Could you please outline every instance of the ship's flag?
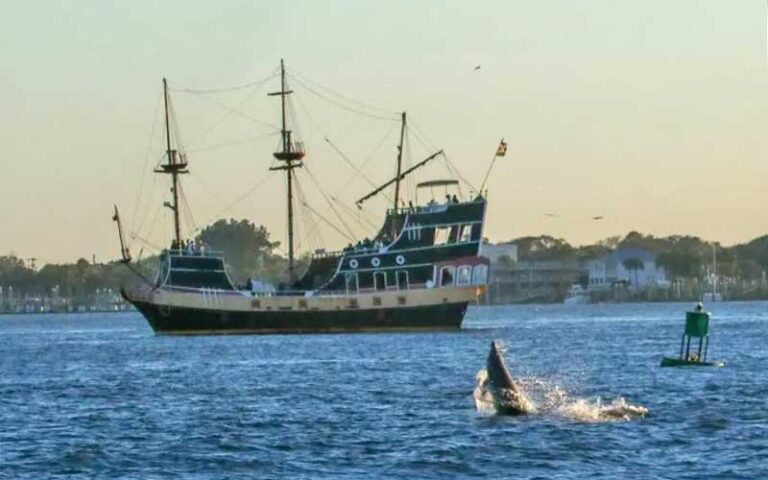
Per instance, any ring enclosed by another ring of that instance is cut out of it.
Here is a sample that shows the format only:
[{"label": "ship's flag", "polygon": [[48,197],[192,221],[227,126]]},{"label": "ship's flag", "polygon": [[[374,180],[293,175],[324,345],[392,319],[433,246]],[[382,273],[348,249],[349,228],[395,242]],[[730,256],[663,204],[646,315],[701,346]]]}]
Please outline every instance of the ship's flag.
[{"label": "ship's flag", "polygon": [[497,148],[496,155],[497,157],[501,157],[505,156],[507,149],[507,145],[504,141],[503,138],[500,142],[499,146]]}]

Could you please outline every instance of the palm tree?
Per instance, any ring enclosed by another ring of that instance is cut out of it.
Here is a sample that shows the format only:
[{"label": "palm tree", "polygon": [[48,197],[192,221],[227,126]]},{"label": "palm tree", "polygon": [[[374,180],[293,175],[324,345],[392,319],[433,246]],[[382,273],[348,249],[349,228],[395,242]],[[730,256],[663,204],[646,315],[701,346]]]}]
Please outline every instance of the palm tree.
[{"label": "palm tree", "polygon": [[628,258],[622,262],[625,269],[630,272],[634,272],[635,279],[634,284],[635,288],[639,287],[638,270],[644,270],[645,263],[641,259],[637,258]]}]

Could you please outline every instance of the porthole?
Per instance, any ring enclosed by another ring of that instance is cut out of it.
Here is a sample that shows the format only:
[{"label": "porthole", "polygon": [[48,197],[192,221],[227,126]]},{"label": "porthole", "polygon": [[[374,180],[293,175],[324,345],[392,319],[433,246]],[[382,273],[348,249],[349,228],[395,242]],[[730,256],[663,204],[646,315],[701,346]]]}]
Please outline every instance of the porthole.
[{"label": "porthole", "polygon": [[350,268],[354,269],[358,268],[359,265],[357,260],[355,259],[353,259],[349,261],[349,264]]},{"label": "porthole", "polygon": [[396,262],[398,265],[402,265],[405,263],[405,259],[403,255],[398,255],[396,258]]},{"label": "porthole", "polygon": [[381,262],[379,258],[377,257],[373,257],[371,260],[371,264],[372,266],[377,268],[380,266]]}]

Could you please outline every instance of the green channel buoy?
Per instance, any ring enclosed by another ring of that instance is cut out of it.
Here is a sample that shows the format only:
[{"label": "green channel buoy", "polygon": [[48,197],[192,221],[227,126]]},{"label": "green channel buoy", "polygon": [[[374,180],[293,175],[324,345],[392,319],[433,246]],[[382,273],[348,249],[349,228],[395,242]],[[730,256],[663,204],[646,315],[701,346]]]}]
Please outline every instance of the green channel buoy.
[{"label": "green channel buoy", "polygon": [[[707,357],[709,342],[709,329],[710,313],[703,311],[703,306],[700,301],[694,310],[686,312],[686,321],[685,330],[681,340],[680,354],[678,358],[670,357],[663,357],[661,363],[660,367],[697,366],[705,366],[724,367],[725,361],[707,361]],[[698,350],[691,353],[691,341],[698,339]]]}]

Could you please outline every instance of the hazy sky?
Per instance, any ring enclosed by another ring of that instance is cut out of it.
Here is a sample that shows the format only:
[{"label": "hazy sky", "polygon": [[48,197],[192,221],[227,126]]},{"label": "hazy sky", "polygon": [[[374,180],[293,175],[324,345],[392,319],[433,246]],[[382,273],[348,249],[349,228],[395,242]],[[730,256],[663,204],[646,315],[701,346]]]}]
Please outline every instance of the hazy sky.
[{"label": "hazy sky", "polygon": [[[242,84],[268,77],[284,57],[291,71],[349,97],[394,112],[404,110],[434,146],[441,147],[470,183],[479,184],[501,136],[509,143],[508,155],[497,163],[491,178],[486,235],[495,241],[544,232],[581,244],[634,229],[655,234],[688,233],[733,244],[768,232],[765,206],[768,199],[768,66],[766,50],[766,4],[761,0],[529,1],[213,1],[57,1],[4,2],[0,30],[0,226],[0,252],[39,258],[38,262],[69,261],[80,257],[115,258],[119,252],[111,212],[113,202],[120,206],[128,227],[151,244],[165,244],[172,234],[167,210],[154,215],[168,194],[164,180],[148,173],[163,153],[158,106],[162,76],[169,78],[180,129],[193,171],[184,182],[196,226],[223,215],[249,218],[268,227],[280,241],[285,235],[283,180],[267,173],[277,139],[264,124],[245,120],[218,106],[240,104],[250,118],[277,124],[278,105],[264,94],[277,88],[275,80],[253,94],[247,89],[215,96],[180,92],[183,88],[216,88]],[[384,182],[394,171],[397,122],[350,115],[295,85],[297,118],[309,150],[307,162],[314,179],[347,204],[371,188],[363,178],[345,186],[353,172],[323,140],[326,135],[357,165],[373,154],[365,172],[375,182]],[[300,183],[313,207],[338,224],[307,172],[301,172]],[[347,242],[323,226],[319,233],[330,248]],[[432,153],[412,137],[412,163]],[[447,176],[438,163],[417,179]],[[385,200],[372,202],[369,212],[382,216]],[[250,195],[242,196],[266,177],[266,181]],[[302,248],[315,245],[303,236]],[[134,254],[142,244],[133,240]]]}]

